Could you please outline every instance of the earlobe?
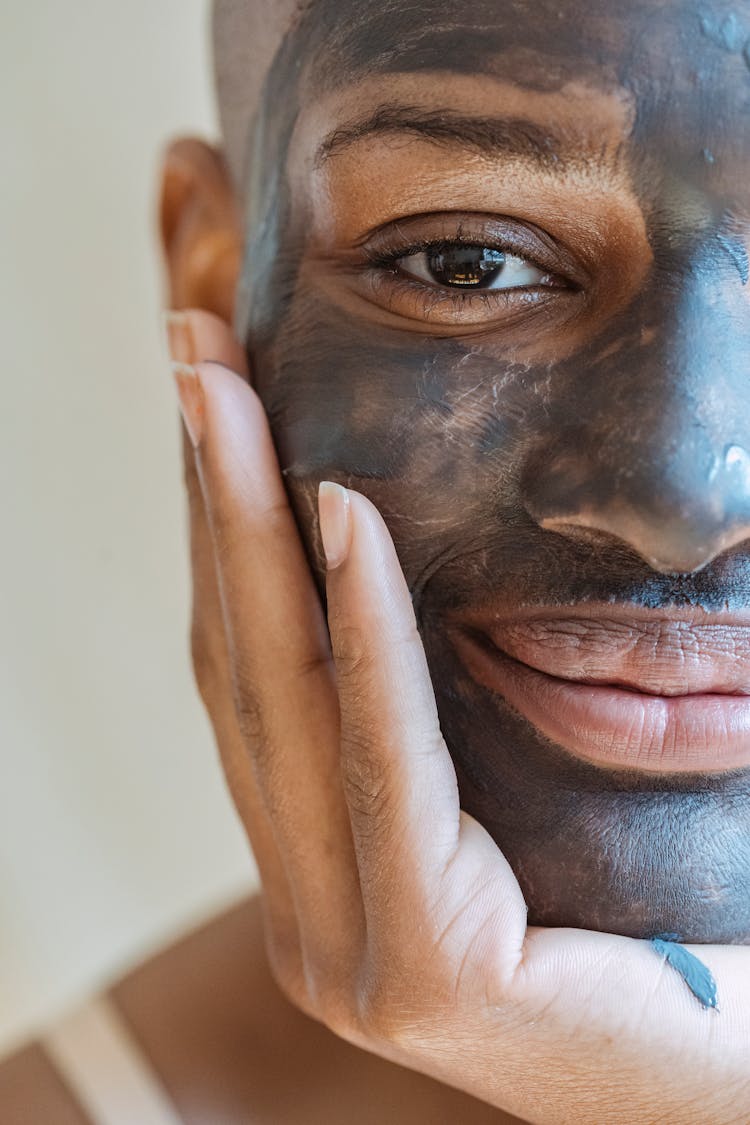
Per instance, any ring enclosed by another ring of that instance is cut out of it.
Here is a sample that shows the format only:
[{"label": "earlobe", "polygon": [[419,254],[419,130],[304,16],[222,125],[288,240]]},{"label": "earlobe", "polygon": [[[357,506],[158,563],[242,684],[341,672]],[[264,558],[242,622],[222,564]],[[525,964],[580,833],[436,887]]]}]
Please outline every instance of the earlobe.
[{"label": "earlobe", "polygon": [[172,309],[194,308],[213,313],[228,323],[232,323],[236,287],[241,262],[243,239],[239,208],[224,157],[216,150],[198,139],[180,139],[170,145],[164,157],[159,205],[159,223],[168,276],[168,304]]}]

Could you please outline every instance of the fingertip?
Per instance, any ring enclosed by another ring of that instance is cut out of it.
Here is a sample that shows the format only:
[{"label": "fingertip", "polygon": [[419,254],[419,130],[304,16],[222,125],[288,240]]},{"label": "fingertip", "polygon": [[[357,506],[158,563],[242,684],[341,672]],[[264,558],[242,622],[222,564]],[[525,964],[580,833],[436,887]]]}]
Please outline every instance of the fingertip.
[{"label": "fingertip", "polygon": [[193,365],[199,372],[209,378],[219,378],[234,380],[248,386],[247,380],[244,374],[226,362],[216,359],[205,359]]},{"label": "fingertip", "polygon": [[249,375],[248,359],[246,350],[237,339],[231,325],[215,313],[199,308],[188,308],[170,311],[166,315],[168,337],[170,329],[173,325],[178,334],[185,333],[189,339],[190,354],[182,357],[184,362],[196,364],[207,360],[219,362],[247,379]]},{"label": "fingertip", "polygon": [[[337,606],[348,607],[346,612],[368,623],[369,629],[377,618],[383,627],[387,619],[396,631],[413,625],[413,609],[410,591],[395,544],[387,523],[375,503],[360,492],[347,489],[349,524],[345,567],[339,562],[333,573],[343,575],[329,589],[329,596]],[[329,576],[333,568],[328,564]]]},{"label": "fingertip", "polygon": [[352,527],[350,495],[347,489],[337,483],[329,481],[322,481],[319,486],[318,495],[318,512],[320,529],[327,569],[330,572],[341,566],[349,556],[352,536]]},{"label": "fingertip", "polygon": [[382,529],[390,540],[390,533],[384,518],[376,504],[361,492],[351,489],[347,490],[353,520],[360,529],[373,528]]},{"label": "fingertip", "polygon": [[243,376],[220,361],[203,361],[195,367],[203,392],[205,416],[199,459],[204,489],[221,490],[229,486],[254,492],[260,489],[257,499],[270,502],[270,497],[279,495],[279,502],[285,499],[283,482],[280,476],[277,455],[269,423],[261,400]]},{"label": "fingertip", "polygon": [[223,361],[215,359],[207,359],[193,365],[200,377],[206,391],[207,395],[214,397],[218,395],[221,400],[227,396],[238,398],[246,407],[265,414],[262,404],[256,392],[244,374]]},{"label": "fingertip", "polygon": [[352,543],[357,553],[373,560],[379,558],[381,567],[388,559],[398,561],[396,549],[386,520],[375,503],[362,493],[348,489],[352,530]]}]

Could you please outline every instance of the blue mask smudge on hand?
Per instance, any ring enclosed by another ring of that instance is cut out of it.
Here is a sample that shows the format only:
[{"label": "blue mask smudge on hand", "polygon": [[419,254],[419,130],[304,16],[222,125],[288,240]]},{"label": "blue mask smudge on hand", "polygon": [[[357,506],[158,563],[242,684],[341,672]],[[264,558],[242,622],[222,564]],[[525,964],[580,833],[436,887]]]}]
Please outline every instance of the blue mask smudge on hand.
[{"label": "blue mask smudge on hand", "polygon": [[689,989],[705,1009],[718,1009],[717,985],[712,973],[696,956],[680,945],[678,934],[662,934],[651,939],[650,943],[658,955],[662,957],[682,978]]}]

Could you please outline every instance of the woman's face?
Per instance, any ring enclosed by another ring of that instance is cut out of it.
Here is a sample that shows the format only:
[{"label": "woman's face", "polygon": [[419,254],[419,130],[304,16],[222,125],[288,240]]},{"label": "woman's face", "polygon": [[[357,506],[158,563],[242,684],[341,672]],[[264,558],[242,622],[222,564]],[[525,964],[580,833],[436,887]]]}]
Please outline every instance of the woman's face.
[{"label": "woman's face", "polygon": [[389,524],[411,591],[434,682],[443,730],[458,771],[463,806],[491,832],[522,882],[533,923],[578,926],[641,936],[670,931],[689,941],[750,941],[750,663],[750,316],[747,239],[750,205],[750,6],[570,0],[446,2],[316,0],[285,38],[266,84],[252,158],[247,254],[239,301],[256,383],[271,419],[286,480],[317,575],[323,575],[314,501],[320,479],[335,479],[370,496]]}]

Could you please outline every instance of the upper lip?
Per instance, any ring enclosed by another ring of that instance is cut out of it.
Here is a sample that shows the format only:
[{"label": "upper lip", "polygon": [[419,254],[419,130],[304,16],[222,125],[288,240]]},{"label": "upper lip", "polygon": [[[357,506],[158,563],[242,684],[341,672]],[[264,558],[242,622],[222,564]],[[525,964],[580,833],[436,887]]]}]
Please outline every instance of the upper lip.
[{"label": "upper lip", "polygon": [[750,612],[709,612],[690,606],[649,608],[632,604],[593,602],[567,605],[516,608],[484,606],[457,619],[456,624],[465,631],[481,635],[500,652],[525,665],[562,680],[593,685],[615,686],[650,695],[673,696],[704,694],[750,695]]}]

